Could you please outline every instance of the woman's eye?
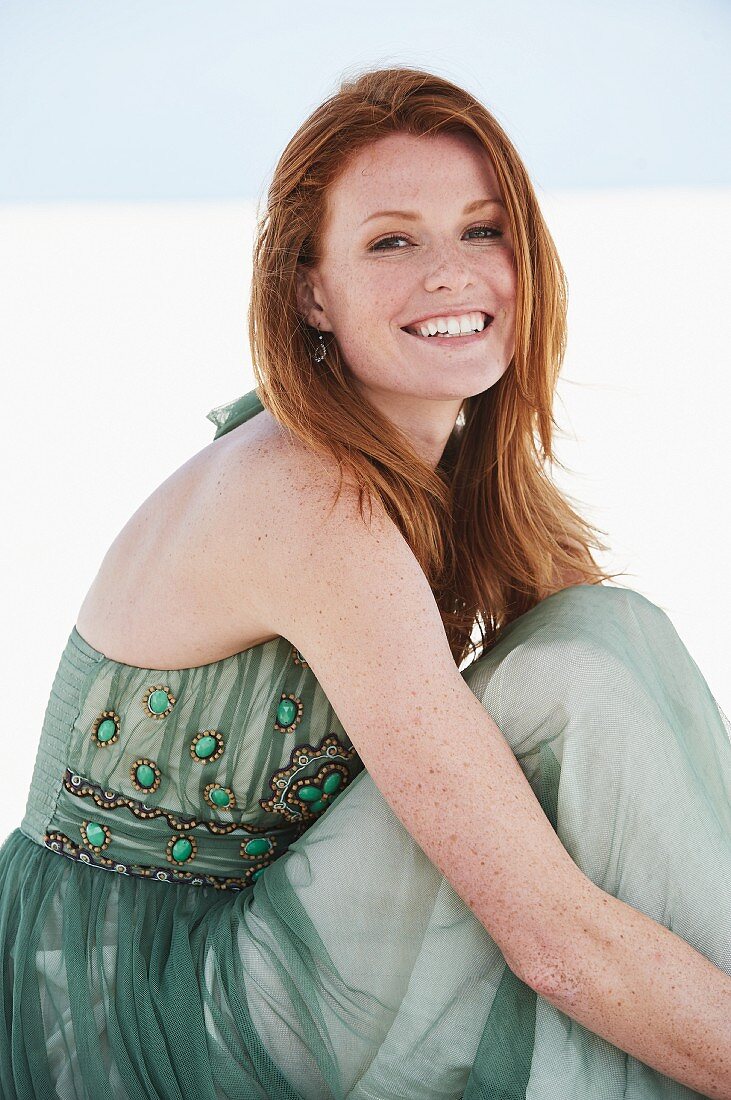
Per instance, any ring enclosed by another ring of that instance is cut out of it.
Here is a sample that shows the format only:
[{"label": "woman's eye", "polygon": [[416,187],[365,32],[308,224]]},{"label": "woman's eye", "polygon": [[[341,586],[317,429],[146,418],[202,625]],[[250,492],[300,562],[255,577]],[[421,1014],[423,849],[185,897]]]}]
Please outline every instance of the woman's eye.
[{"label": "woman's eye", "polygon": [[[409,242],[407,238],[399,235],[393,235],[381,239],[369,247],[371,251],[403,250],[392,245],[388,242],[403,241]],[[466,233],[472,233],[481,231],[491,235],[477,239],[492,239],[502,236],[502,232],[495,227],[487,225],[479,225],[470,228]]]},{"label": "woman's eye", "polygon": [[502,236],[502,232],[498,228],[487,225],[478,225],[480,226],[473,227],[469,230],[467,232],[485,231],[495,237],[499,237]]},{"label": "woman's eye", "polygon": [[380,250],[386,250],[383,246],[394,247],[389,245],[389,241],[406,240],[406,238],[395,236],[390,236],[382,239],[374,243],[370,248],[371,251]]}]

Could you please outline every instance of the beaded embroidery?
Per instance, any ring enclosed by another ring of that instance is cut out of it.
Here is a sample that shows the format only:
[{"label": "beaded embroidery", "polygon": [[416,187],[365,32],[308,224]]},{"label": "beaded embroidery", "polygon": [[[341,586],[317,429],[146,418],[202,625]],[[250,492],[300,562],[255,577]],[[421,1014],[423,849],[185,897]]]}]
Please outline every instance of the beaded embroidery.
[{"label": "beaded embroidery", "polygon": [[[133,762],[130,771],[130,777],[132,785],[138,790],[145,793],[153,793],[158,789],[162,778],[162,773],[155,761],[147,758],[139,758]],[[150,783],[144,783],[139,779],[138,770],[146,776],[148,772],[152,774],[153,778]]]},{"label": "beaded embroidery", "polygon": [[[126,808],[138,820],[160,819],[171,829],[172,835],[157,838],[164,854],[130,850],[121,822],[117,841],[122,843],[127,863],[106,853],[115,840],[115,824],[87,818],[74,826],[62,820],[46,828],[44,846],[71,859],[129,876],[238,891],[254,884],[266,868],[319,817],[352,778],[348,763],[359,760],[355,749],[332,732],[316,745],[304,742],[291,750],[288,765],[277,769],[267,781],[273,797],[259,799],[260,808],[287,821],[274,827],[219,819],[238,805],[234,790],[215,781],[207,782],[202,792],[205,805],[215,812],[211,819],[148,804],[145,799],[160,789],[164,775],[156,760],[139,754],[127,771],[133,788],[143,796],[139,799],[110,789],[67,767],[63,777],[64,790],[77,799],[87,798],[103,812]],[[300,695],[300,671],[311,668],[299,650],[290,646],[289,669],[297,683],[281,683],[273,721],[273,729],[283,734],[294,733],[302,722],[306,705]],[[195,867],[196,860],[205,867],[211,843],[205,836],[228,836],[238,831],[243,834],[234,850],[228,849],[229,859],[237,852],[242,863],[241,874],[216,875]],[[198,764],[215,763],[224,753],[228,737],[214,728],[188,734],[188,749],[191,759]],[[168,684],[149,684],[143,694],[136,694],[146,716],[158,721],[168,716],[177,702]],[[119,743],[122,719],[113,708],[100,711],[91,724],[91,739],[97,748]],[[141,857],[160,861],[153,864],[136,862]]]},{"label": "beaded embroidery", "polygon": [[91,736],[92,740],[100,747],[105,747],[116,743],[119,739],[121,720],[114,710],[107,710],[100,713],[94,721],[92,725]]},{"label": "beaded embroidery", "polygon": [[202,764],[212,762],[220,758],[224,751],[224,740],[222,734],[215,730],[206,730],[196,734],[190,744],[190,753],[193,760]]},{"label": "beaded embroidery", "polygon": [[[203,796],[208,805],[215,810],[219,811],[222,809],[231,809],[236,807],[237,803],[234,793],[231,789],[224,787],[217,783],[213,782],[206,785],[203,792]],[[214,792],[220,791],[228,797],[224,803],[223,799],[217,802]]]},{"label": "beaded embroidery", "polygon": [[294,664],[302,667],[303,668],[309,668],[310,666],[298,649],[294,646],[292,646],[291,655]]},{"label": "beaded embroidery", "polygon": [[[125,805],[135,816],[147,819],[161,817],[181,835],[169,837],[166,847],[166,860],[178,866],[194,860],[198,853],[198,843],[191,830],[204,826],[212,834],[227,835],[239,830],[246,834],[239,844],[239,855],[243,860],[254,861],[241,876],[217,876],[206,873],[167,871],[161,867],[123,863],[101,855],[111,842],[114,836],[108,826],[85,820],[80,828],[80,834],[87,848],[81,847],[59,830],[48,831],[44,838],[46,847],[76,860],[134,876],[152,877],[162,881],[174,881],[197,885],[212,885],[222,889],[241,889],[254,883],[265,868],[272,862],[281,846],[281,836],[273,835],[271,828],[248,823],[212,821],[173,813],[162,808],[148,806],[144,803],[116,792],[107,790],[67,768],[64,777],[64,788],[79,798],[90,797],[101,809],[112,810]],[[104,841],[96,845],[88,834],[93,829],[104,833]],[[287,845],[301,833],[301,827],[285,830],[288,836]],[[210,783],[205,791],[219,786]]]},{"label": "beaded embroidery", "polygon": [[165,685],[157,684],[148,688],[142,699],[142,705],[144,710],[148,717],[159,720],[165,718],[171,711],[176,701],[169,688]]},{"label": "beaded embroidery", "polygon": [[174,862],[177,864],[185,863],[194,859],[197,853],[197,841],[195,837],[189,836],[174,838],[168,840],[166,848],[166,857],[169,862]]},{"label": "beaded embroidery", "polygon": [[304,707],[300,698],[291,693],[287,694],[282,692],[277,709],[274,727],[276,731],[287,733],[293,732],[300,723],[302,719]]},{"label": "beaded embroidery", "polygon": [[[317,747],[307,743],[293,747],[289,766],[275,771],[268,782],[275,796],[266,800],[260,800],[259,805],[267,811],[280,814],[292,821],[311,822],[324,810],[335,795],[350,782],[350,772],[345,763],[357,756],[355,748],[347,749],[335,734],[329,734]],[[316,771],[303,775],[312,765],[316,765]]]},{"label": "beaded embroidery", "polygon": [[[88,821],[84,821],[80,827],[80,832],[83,840],[96,852],[100,852],[106,849],[111,842],[112,837],[109,828],[94,822]],[[94,843],[90,834],[93,829],[95,833],[99,830],[105,839],[100,843]]]},{"label": "beaded embroidery", "polygon": [[[99,785],[67,768],[64,775],[63,786],[71,794],[77,797],[91,797],[98,806],[105,810],[113,810],[125,805],[136,817],[143,819],[164,818],[170,827],[179,831],[185,831],[203,824],[212,833],[222,835],[230,834],[241,826],[236,822],[222,822],[211,820],[202,820],[194,816],[176,813],[163,808],[150,806],[141,801],[112,790],[106,790]],[[248,831],[261,832],[265,831],[264,827],[247,826]]]},{"label": "beaded embroidery", "polygon": [[246,888],[255,881],[256,869],[250,868],[244,876],[231,876],[221,877],[205,873],[187,871],[135,864],[127,864],[98,855],[93,854],[75,843],[63,833],[58,831],[46,832],[44,839],[45,846],[51,850],[75,860],[104,869],[131,876],[198,886],[211,886],[217,889],[239,891]]}]

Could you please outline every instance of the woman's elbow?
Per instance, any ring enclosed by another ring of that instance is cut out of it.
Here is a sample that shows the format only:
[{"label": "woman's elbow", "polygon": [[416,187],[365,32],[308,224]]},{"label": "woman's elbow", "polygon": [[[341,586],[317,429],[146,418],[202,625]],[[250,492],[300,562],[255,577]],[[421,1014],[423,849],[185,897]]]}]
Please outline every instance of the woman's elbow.
[{"label": "woman's elbow", "polygon": [[603,937],[599,931],[597,911],[606,898],[591,880],[582,875],[577,877],[572,888],[565,889],[562,904],[542,905],[529,927],[521,929],[520,938],[510,945],[511,958],[502,947],[507,964],[520,980],[544,998],[563,1010],[579,1003],[591,985],[591,976],[597,962],[597,952],[601,949]]},{"label": "woman's elbow", "polygon": [[546,952],[539,957],[525,961],[514,971],[521,981],[543,998],[564,1011],[580,1003],[585,991],[585,985],[580,976],[580,969],[576,965],[575,952],[558,950]]}]

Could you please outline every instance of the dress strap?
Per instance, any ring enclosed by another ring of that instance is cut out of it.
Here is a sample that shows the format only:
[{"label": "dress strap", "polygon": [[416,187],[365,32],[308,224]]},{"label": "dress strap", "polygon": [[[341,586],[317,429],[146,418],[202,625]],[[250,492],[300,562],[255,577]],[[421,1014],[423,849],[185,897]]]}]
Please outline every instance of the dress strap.
[{"label": "dress strap", "polygon": [[206,419],[210,420],[216,427],[214,440],[263,411],[264,407],[258,396],[256,388],[236,399],[212,409],[206,414]]}]

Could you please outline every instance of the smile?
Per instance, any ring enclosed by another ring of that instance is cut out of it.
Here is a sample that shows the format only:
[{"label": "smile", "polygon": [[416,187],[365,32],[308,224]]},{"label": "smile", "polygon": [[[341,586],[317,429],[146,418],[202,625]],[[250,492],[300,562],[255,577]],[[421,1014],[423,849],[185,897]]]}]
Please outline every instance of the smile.
[{"label": "smile", "polygon": [[438,333],[427,337],[410,332],[406,327],[401,330],[408,336],[423,343],[428,343],[435,345],[450,342],[455,346],[463,346],[478,342],[486,339],[491,329],[493,318],[490,318],[485,324],[481,331],[469,333],[454,334],[446,333]]}]

